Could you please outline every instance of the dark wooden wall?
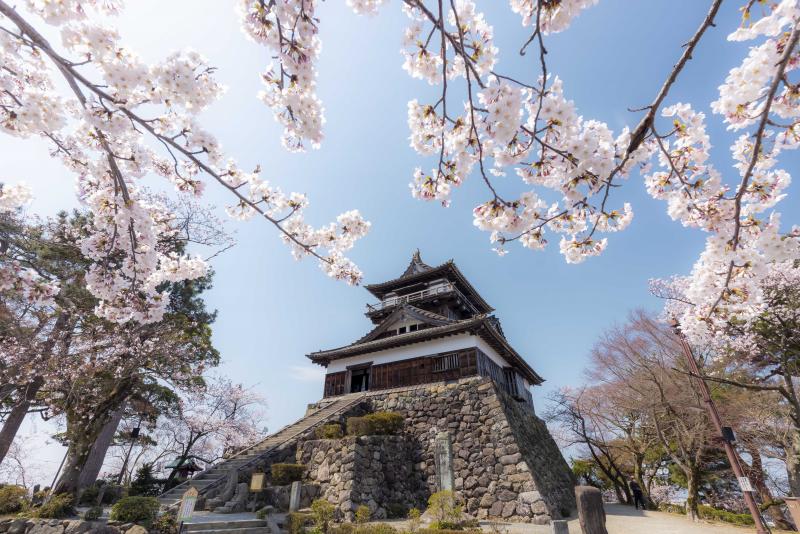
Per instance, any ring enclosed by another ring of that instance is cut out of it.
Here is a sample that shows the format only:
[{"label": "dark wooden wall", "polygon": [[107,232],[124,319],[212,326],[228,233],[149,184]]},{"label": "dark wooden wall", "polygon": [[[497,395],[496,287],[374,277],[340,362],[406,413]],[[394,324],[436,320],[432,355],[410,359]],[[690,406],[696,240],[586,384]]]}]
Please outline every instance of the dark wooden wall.
[{"label": "dark wooden wall", "polygon": [[[523,385],[522,378],[511,368],[502,368],[479,349],[473,348],[459,351],[436,354],[372,366],[370,370],[369,390],[378,390],[452,380],[478,375],[491,378],[503,389],[516,398],[532,403],[530,392]],[[349,371],[326,374],[324,389],[324,398],[349,393],[347,375]],[[453,354],[458,354],[458,365],[442,369],[443,359],[447,357],[449,365],[453,363]]]}]

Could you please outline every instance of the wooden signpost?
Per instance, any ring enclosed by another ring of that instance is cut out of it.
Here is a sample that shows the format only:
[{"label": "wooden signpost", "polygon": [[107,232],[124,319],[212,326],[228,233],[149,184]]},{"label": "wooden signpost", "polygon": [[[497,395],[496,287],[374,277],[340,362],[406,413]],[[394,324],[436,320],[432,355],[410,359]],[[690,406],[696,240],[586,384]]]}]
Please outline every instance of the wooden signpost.
[{"label": "wooden signpost", "polygon": [[[250,487],[249,486],[250,492],[257,493],[262,492],[264,487],[265,477],[265,473],[254,472],[251,476]],[[257,504],[258,499],[254,499],[251,504],[251,511],[255,511]]]},{"label": "wooden signpost", "polygon": [[191,486],[182,496],[181,502],[177,518],[179,522],[179,533],[182,531],[183,523],[192,517],[195,507],[198,495],[197,489]]},{"label": "wooden signpost", "polygon": [[250,490],[252,492],[261,492],[263,489],[265,477],[265,473],[258,473],[256,472],[251,475]]}]

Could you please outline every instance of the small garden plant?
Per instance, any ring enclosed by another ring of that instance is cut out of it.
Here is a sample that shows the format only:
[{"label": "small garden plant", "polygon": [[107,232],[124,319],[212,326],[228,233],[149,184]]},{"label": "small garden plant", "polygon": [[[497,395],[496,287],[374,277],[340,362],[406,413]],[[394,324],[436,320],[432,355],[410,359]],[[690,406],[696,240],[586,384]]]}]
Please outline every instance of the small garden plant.
[{"label": "small garden plant", "polygon": [[49,518],[58,519],[70,517],[75,515],[74,502],[72,495],[64,493],[54,495],[40,506],[31,508],[22,512],[20,515],[33,518]]},{"label": "small garden plant", "polygon": [[342,426],[338,423],[328,423],[330,424],[325,424],[319,427],[315,430],[315,436],[319,439],[339,439],[343,437],[343,433]]},{"label": "small garden plant", "polygon": [[330,524],[334,519],[335,508],[333,504],[324,499],[315,499],[311,505],[311,513],[313,521],[315,533],[323,533],[327,534],[329,532]]},{"label": "small garden plant", "polygon": [[388,412],[384,411],[372,413],[361,417],[349,417],[347,420],[347,434],[354,436],[381,435],[391,435],[399,433],[402,429],[404,424],[404,418],[402,414],[395,412]]},{"label": "small garden plant", "polygon": [[356,508],[355,514],[355,520],[357,524],[362,525],[366,524],[370,520],[371,514],[370,508],[365,505],[361,505]]},{"label": "small garden plant", "polygon": [[279,486],[291,484],[293,482],[301,480],[305,472],[305,466],[301,464],[279,463],[271,465],[271,479],[273,484]]},{"label": "small garden plant", "polygon": [[121,499],[112,507],[109,519],[117,521],[139,523],[145,525],[149,525],[156,520],[160,508],[160,504],[157,498],[153,497],[137,496],[129,496]]},{"label": "small garden plant", "polygon": [[432,529],[459,530],[464,527],[461,523],[462,515],[462,508],[457,502],[454,492],[448,490],[444,490],[432,494],[429,498],[428,503],[428,507],[436,521],[431,526]]},{"label": "small garden plant", "polygon": [[28,505],[27,490],[23,487],[14,485],[0,486],[0,514],[6,514],[17,513],[23,510]]},{"label": "small garden plant", "polygon": [[411,508],[408,512],[407,519],[408,528],[410,533],[413,534],[417,532],[420,528],[421,524],[421,513],[419,509],[415,508]]}]

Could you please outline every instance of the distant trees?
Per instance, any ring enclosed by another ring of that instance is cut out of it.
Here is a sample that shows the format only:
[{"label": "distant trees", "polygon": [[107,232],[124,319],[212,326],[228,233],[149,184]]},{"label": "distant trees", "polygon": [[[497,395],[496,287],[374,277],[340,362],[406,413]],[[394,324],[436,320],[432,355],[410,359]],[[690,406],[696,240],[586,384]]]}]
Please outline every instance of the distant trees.
[{"label": "distant trees", "polygon": [[[33,300],[22,295],[18,287],[0,285],[0,347],[4,356],[0,365],[0,408],[4,414],[0,431],[0,463],[9,451],[22,421],[30,411],[37,411],[47,418],[58,417],[66,423],[62,438],[68,446],[67,460],[53,491],[78,494],[96,478],[121,419],[132,416],[155,424],[162,413],[179,411],[182,396],[206,394],[205,372],[219,363],[219,355],[211,341],[211,329],[216,313],[207,310],[201,294],[211,287],[211,272],[199,278],[160,282],[158,292],[167,300],[161,320],[147,323],[114,323],[96,314],[99,301],[86,288],[85,277],[91,262],[82,254],[81,241],[94,223],[92,216],[77,212],[43,220],[26,217],[21,211],[6,211],[0,215],[1,269],[9,269],[12,263],[56,283],[59,290],[52,298]],[[190,243],[226,248],[231,242],[203,209],[189,203],[175,209],[175,217],[164,224],[168,230],[159,234],[158,245],[165,253],[183,253]]]},{"label": "distant trees", "polygon": [[[702,401],[672,328],[644,312],[631,313],[627,323],[607,330],[595,344],[586,374],[588,386],[578,389],[565,389],[553,395],[547,417],[562,427],[581,456],[572,463],[575,473],[587,483],[613,489],[621,502],[631,502],[628,485],[633,479],[641,486],[649,503],[656,504],[670,493],[663,490],[664,483],[685,487],[687,494],[687,514],[696,519],[701,498],[709,503],[729,506],[738,500],[738,487],[729,470]],[[770,506],[776,502],[768,485],[762,457],[779,457],[783,445],[776,428],[785,422],[785,406],[772,391],[741,390],[712,377],[711,388],[726,421],[738,430],[737,448],[762,500],[775,520],[784,526],[789,526],[779,508]],[[714,369],[719,355],[707,347],[695,347],[701,366],[708,372]]]}]

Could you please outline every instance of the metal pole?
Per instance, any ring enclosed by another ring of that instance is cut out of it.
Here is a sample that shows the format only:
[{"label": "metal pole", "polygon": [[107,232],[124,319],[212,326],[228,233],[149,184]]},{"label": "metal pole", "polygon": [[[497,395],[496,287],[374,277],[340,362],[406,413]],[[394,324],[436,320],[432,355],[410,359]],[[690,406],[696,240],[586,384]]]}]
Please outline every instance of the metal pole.
[{"label": "metal pole", "polygon": [[118,476],[117,481],[118,485],[122,483],[122,480],[126,471],[132,449],[136,442],[139,435],[139,431],[143,417],[140,415],[138,426],[131,431],[131,443],[124,460],[122,468]]},{"label": "metal pole", "polygon": [[[710,417],[719,436],[722,440],[727,457],[733,471],[738,480],[746,478],[737,455],[732,445],[723,432],[723,426],[720,415],[712,398],[707,383],[701,374],[691,348],[679,327],[679,323],[675,321],[673,326],[687,360],[691,374],[695,377],[700,389],[701,395],[706,406]],[[751,491],[742,490],[743,496],[752,517],[753,517],[758,534],[769,534],[770,530],[763,518]]]},{"label": "metal pole", "polygon": [[50,490],[46,496],[45,495],[44,503],[49,502],[53,494],[53,490],[66,460],[69,453],[69,448],[67,448],[54,477],[51,485]]}]

